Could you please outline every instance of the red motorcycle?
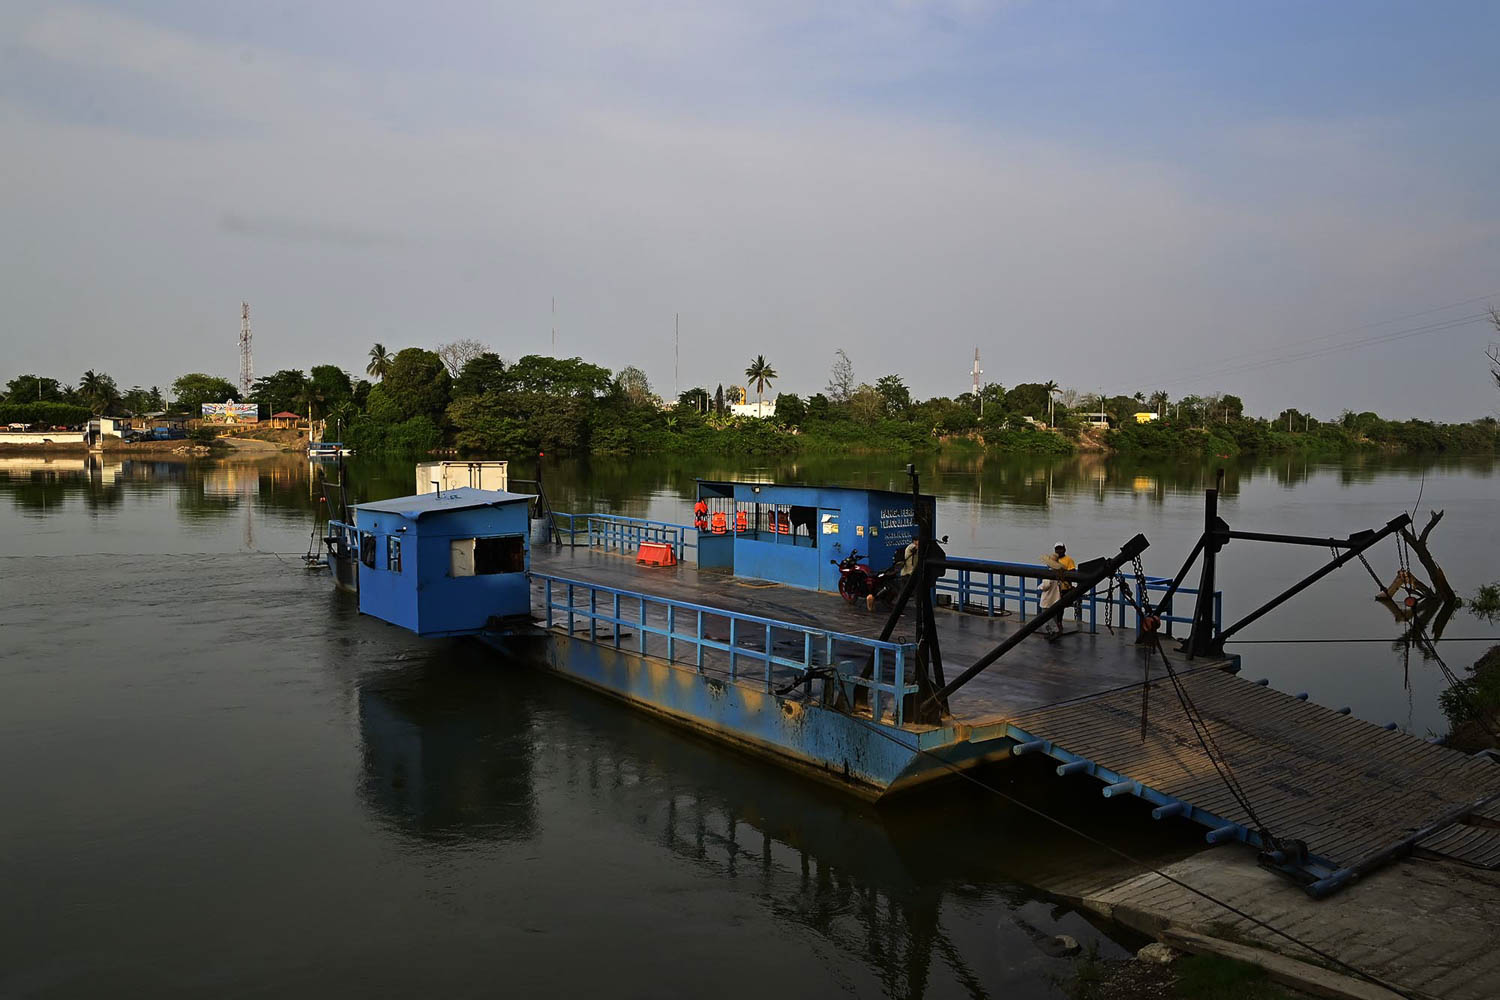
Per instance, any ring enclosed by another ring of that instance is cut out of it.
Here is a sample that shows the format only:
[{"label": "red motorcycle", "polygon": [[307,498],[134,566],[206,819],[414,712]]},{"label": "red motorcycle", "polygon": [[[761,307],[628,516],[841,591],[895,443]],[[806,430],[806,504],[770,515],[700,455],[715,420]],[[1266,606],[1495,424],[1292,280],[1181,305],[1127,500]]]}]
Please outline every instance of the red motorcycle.
[{"label": "red motorcycle", "polygon": [[899,564],[881,573],[876,573],[868,563],[861,562],[862,555],[855,548],[843,561],[829,560],[840,570],[839,591],[842,597],[851,604],[863,600],[868,610],[873,610],[876,601],[894,598],[900,588]]}]

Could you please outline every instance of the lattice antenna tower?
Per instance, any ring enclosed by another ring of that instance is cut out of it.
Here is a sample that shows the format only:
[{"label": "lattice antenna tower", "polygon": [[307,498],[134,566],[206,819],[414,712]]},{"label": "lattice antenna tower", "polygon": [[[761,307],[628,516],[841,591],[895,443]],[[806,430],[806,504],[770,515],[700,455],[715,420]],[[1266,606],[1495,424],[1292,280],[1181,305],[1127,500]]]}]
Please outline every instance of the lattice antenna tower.
[{"label": "lattice antenna tower", "polygon": [[242,302],[242,322],[239,337],[240,367],[239,385],[241,393],[241,401],[249,396],[253,381],[252,336],[249,315],[249,307],[247,302]]},{"label": "lattice antenna tower", "polygon": [[972,390],[975,397],[979,402],[980,412],[982,412],[981,378],[983,371],[980,365],[980,349],[976,345],[974,356],[974,360],[971,373],[972,377]]}]

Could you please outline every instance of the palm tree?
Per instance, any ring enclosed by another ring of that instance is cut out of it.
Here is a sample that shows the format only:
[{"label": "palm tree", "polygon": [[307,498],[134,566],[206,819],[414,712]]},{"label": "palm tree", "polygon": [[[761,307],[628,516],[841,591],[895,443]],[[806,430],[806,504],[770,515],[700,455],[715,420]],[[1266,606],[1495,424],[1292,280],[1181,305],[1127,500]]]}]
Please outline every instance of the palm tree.
[{"label": "palm tree", "polygon": [[765,387],[779,377],[777,372],[768,363],[762,355],[757,355],[745,371],[745,375],[750,382],[754,383],[757,389],[757,416],[761,411],[761,400]]},{"label": "palm tree", "polygon": [[106,374],[98,373],[91,369],[85,372],[80,380],[78,391],[95,414],[102,414],[118,401],[118,391],[112,379]]},{"label": "palm tree", "polygon": [[368,375],[382,380],[390,369],[393,358],[382,344],[375,343],[369,353],[370,360],[366,370]]},{"label": "palm tree", "polygon": [[[309,439],[312,439],[313,432],[315,407],[321,407],[325,400],[324,394],[311,379],[307,379],[303,383],[296,397],[298,406],[306,410],[309,422]],[[325,411],[325,419],[327,415]]]},{"label": "palm tree", "polygon": [[1162,390],[1157,390],[1150,395],[1149,400],[1149,404],[1153,411],[1157,412],[1159,415],[1164,414],[1165,408],[1169,400],[1168,394]]}]

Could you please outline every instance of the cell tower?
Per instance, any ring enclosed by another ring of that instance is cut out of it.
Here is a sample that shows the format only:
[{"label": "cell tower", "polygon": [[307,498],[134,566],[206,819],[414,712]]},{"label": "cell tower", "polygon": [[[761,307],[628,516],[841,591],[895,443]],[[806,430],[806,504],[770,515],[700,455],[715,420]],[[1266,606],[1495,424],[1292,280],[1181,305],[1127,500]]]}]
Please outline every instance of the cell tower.
[{"label": "cell tower", "polygon": [[247,302],[242,302],[242,323],[239,336],[240,368],[239,384],[242,401],[250,395],[253,380],[252,339],[249,315],[249,307]]},{"label": "cell tower", "polygon": [[971,371],[972,379],[972,390],[975,397],[979,402],[980,411],[982,415],[981,377],[984,372],[980,365],[980,350],[976,345],[974,356],[973,366]]}]

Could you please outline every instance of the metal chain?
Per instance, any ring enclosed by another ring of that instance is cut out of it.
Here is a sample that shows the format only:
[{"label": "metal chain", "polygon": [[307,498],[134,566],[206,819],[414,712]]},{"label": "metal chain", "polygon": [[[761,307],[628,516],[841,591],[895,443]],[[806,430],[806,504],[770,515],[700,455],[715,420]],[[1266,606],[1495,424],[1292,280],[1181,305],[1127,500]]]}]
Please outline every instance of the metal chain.
[{"label": "metal chain", "polygon": [[1141,615],[1151,615],[1153,611],[1149,602],[1143,565],[1141,557],[1137,554],[1133,559],[1133,568],[1136,579],[1138,604]]},{"label": "metal chain", "polygon": [[1106,604],[1105,625],[1110,634],[1113,635],[1113,617],[1115,588],[1116,584],[1114,575],[1111,577],[1106,599]]}]

